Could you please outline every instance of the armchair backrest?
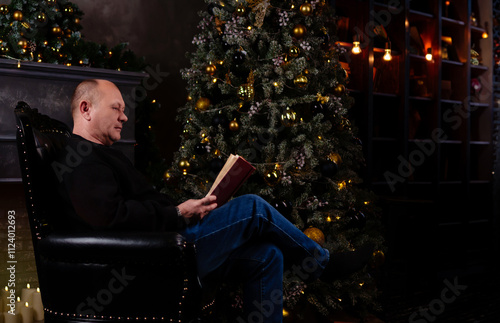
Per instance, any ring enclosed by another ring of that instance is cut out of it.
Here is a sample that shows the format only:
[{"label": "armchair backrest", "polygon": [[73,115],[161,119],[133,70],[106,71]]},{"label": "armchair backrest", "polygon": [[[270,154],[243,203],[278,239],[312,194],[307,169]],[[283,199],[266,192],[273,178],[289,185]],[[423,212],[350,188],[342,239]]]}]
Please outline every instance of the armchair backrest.
[{"label": "armchair backrest", "polygon": [[55,192],[57,185],[55,173],[51,168],[57,151],[63,148],[65,138],[70,136],[71,132],[66,124],[39,113],[37,109],[32,109],[26,102],[19,101],[15,109],[17,129],[16,138],[22,177],[30,225],[34,245],[36,249],[36,241],[44,237],[51,231],[50,218],[57,214],[58,196]]}]

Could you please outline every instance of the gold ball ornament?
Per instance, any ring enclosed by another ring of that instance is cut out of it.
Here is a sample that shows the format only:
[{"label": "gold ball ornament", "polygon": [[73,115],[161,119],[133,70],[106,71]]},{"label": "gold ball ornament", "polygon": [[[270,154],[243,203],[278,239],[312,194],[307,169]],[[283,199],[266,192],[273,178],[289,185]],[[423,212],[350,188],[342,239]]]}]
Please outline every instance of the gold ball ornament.
[{"label": "gold ball ornament", "polygon": [[178,164],[179,168],[183,173],[186,176],[189,171],[191,166],[188,160],[186,159],[181,159]]},{"label": "gold ball ornament", "polygon": [[300,52],[300,51],[299,47],[295,46],[291,46],[293,47],[290,47],[288,55],[289,55],[289,57],[295,58],[299,56]]},{"label": "gold ball ornament", "polygon": [[13,12],[13,16],[12,16],[14,20],[21,21],[23,18],[23,13],[19,10],[17,10]]},{"label": "gold ball ornament", "polygon": [[321,246],[323,246],[326,240],[325,237],[324,233],[319,229],[314,227],[311,227],[304,230],[304,234],[312,240],[319,244]]},{"label": "gold ball ornament", "polygon": [[294,79],[294,85],[300,88],[304,88],[306,87],[308,83],[308,79],[305,75],[301,74]]},{"label": "gold ball ornament", "polygon": [[337,153],[331,153],[328,155],[328,159],[334,162],[338,165],[340,165],[342,163],[342,159],[340,155]]},{"label": "gold ball ornament", "polygon": [[167,181],[171,180],[173,177],[173,176],[170,170],[168,170],[164,172],[163,177],[164,180]]},{"label": "gold ball ornament", "polygon": [[385,256],[384,252],[380,250],[376,250],[375,252],[374,250],[372,257],[371,264],[373,268],[377,268],[381,266],[385,261]]},{"label": "gold ball ornament", "polygon": [[197,100],[196,105],[196,110],[200,111],[204,111],[207,110],[211,103],[209,99],[204,97],[201,97]]},{"label": "gold ball ornament", "polygon": [[234,120],[232,120],[229,124],[229,129],[234,132],[238,131],[239,129],[239,124],[235,118]]},{"label": "gold ball ornament", "polygon": [[305,2],[305,3],[301,5],[299,9],[302,14],[302,15],[307,16],[311,15],[313,11],[313,8],[311,4],[307,2]]},{"label": "gold ball ornament", "polygon": [[241,17],[245,15],[246,11],[246,9],[244,5],[242,4],[240,4],[236,9],[235,11],[236,15]]},{"label": "gold ball ornament", "polygon": [[45,13],[44,12],[41,12],[37,13],[37,14],[36,18],[38,22],[45,23],[47,21],[47,17]]},{"label": "gold ball ornament", "polygon": [[334,89],[333,91],[336,96],[340,96],[344,94],[346,90],[345,86],[342,84],[338,84]]},{"label": "gold ball ornament", "polygon": [[305,26],[301,24],[297,24],[293,29],[292,33],[294,37],[299,38],[300,38],[304,37],[307,31],[306,27]]},{"label": "gold ball ornament", "polygon": [[287,107],[283,113],[281,115],[281,121],[284,126],[289,127],[293,126],[296,122],[297,121],[297,117],[296,112],[289,107]]},{"label": "gold ball ornament", "polygon": [[8,14],[9,10],[8,6],[4,4],[5,5],[0,5],[0,14],[1,14],[5,15]]},{"label": "gold ball ornament", "polygon": [[271,187],[273,187],[278,184],[281,180],[282,176],[282,173],[280,169],[278,168],[276,168],[268,172],[264,175],[264,179],[267,185]]},{"label": "gold ball ornament", "polygon": [[252,83],[246,83],[248,84],[243,84],[239,87],[238,94],[239,98],[244,101],[250,101],[254,99],[254,87]]},{"label": "gold ball ornament", "polygon": [[213,75],[215,74],[216,70],[216,66],[213,64],[209,64],[211,65],[207,65],[205,69],[206,73],[212,76]]}]

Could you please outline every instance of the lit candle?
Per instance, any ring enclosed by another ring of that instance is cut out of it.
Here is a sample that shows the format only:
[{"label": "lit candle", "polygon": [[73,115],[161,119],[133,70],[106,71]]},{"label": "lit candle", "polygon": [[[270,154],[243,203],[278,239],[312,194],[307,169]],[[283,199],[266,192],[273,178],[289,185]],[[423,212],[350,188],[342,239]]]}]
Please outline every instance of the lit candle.
[{"label": "lit candle", "polygon": [[21,301],[24,305],[25,302],[27,302],[31,304],[33,299],[33,294],[35,291],[35,289],[30,288],[30,284],[28,283],[26,288],[23,288],[21,294]]},{"label": "lit candle", "polygon": [[34,321],[40,321],[44,320],[44,314],[43,307],[40,290],[38,287],[33,295],[33,315]]},{"label": "lit candle", "polygon": [[25,302],[23,307],[22,305],[20,310],[21,318],[21,322],[24,323],[33,323],[33,309],[29,304],[28,302]]}]

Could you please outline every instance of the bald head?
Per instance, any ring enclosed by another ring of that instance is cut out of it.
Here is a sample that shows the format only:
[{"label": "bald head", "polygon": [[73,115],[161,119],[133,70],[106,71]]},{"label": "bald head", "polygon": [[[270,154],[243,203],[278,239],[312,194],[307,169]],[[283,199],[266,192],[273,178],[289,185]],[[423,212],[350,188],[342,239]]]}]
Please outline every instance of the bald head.
[{"label": "bald head", "polygon": [[106,80],[90,79],[82,82],[77,86],[72,96],[71,105],[72,115],[74,122],[73,133],[77,134],[90,141],[105,145],[110,145],[114,142],[120,139],[122,126],[128,119],[124,112],[125,108],[125,104],[121,93],[114,83]]}]

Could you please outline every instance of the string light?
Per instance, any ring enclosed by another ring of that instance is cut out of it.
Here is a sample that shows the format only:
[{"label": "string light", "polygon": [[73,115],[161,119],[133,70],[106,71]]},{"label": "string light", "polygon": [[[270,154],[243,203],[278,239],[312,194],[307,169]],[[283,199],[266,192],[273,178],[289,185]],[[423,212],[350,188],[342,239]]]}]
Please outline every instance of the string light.
[{"label": "string light", "polygon": [[432,48],[427,48],[427,53],[425,57],[427,61],[431,61],[432,59]]},{"label": "string light", "polygon": [[391,61],[392,59],[391,47],[391,43],[388,41],[387,43],[386,41],[385,51],[385,55],[384,53],[383,59],[386,61]]},{"label": "string light", "polygon": [[360,43],[359,39],[359,35],[357,33],[354,37],[353,44],[352,52],[353,54],[357,54],[361,53]]}]

